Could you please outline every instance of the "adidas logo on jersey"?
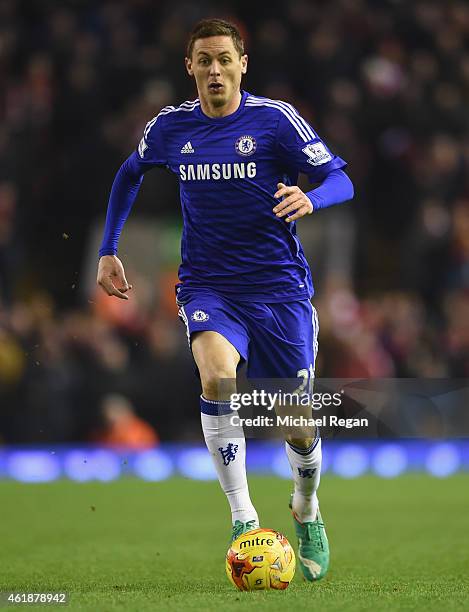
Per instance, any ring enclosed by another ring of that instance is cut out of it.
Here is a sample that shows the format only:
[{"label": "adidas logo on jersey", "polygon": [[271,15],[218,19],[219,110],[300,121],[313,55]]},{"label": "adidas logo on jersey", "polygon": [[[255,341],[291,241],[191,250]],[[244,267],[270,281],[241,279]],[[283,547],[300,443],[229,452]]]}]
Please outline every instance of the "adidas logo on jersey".
[{"label": "adidas logo on jersey", "polygon": [[187,153],[194,153],[195,151],[192,146],[190,141],[188,141],[182,148],[180,152],[184,154]]}]

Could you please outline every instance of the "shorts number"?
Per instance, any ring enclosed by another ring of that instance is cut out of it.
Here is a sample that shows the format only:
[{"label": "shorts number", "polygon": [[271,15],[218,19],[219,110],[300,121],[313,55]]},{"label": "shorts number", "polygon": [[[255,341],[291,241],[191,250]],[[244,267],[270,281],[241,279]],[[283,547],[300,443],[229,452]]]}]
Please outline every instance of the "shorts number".
[{"label": "shorts number", "polygon": [[308,369],[306,368],[302,369],[297,372],[297,378],[302,378],[303,380],[299,387],[293,392],[298,394],[305,393],[312,395],[313,391],[314,377],[314,371],[313,366],[314,365],[310,364]]}]

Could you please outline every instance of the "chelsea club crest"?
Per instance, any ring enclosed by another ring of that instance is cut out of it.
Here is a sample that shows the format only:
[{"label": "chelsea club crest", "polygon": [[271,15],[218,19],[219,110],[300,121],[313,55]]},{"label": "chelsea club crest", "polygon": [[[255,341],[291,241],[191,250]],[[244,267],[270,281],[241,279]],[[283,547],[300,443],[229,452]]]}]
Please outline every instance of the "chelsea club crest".
[{"label": "chelsea club crest", "polygon": [[201,310],[195,310],[191,317],[192,321],[197,322],[204,322],[208,320],[209,319],[209,315],[208,314]]},{"label": "chelsea club crest", "polygon": [[238,154],[245,156],[250,156],[255,152],[256,148],[256,141],[253,136],[248,135],[244,135],[237,139],[235,143],[235,148]]}]

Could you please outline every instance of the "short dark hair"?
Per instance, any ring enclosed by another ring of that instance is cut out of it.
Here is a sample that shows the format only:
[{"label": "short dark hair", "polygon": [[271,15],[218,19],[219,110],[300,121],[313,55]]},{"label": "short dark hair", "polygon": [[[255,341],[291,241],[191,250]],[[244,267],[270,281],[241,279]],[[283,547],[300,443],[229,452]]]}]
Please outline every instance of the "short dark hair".
[{"label": "short dark hair", "polygon": [[213,18],[215,19],[205,19],[198,22],[194,27],[191,33],[188,41],[186,53],[188,58],[191,58],[194,45],[196,40],[216,36],[229,36],[232,40],[235,48],[239,54],[240,58],[244,53],[244,42],[238,29],[234,24],[221,19]]}]

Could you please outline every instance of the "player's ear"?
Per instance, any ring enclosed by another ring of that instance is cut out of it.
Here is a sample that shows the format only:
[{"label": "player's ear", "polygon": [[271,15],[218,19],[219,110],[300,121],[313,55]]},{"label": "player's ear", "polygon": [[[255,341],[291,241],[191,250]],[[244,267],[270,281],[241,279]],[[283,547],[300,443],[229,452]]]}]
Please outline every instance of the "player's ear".
[{"label": "player's ear", "polygon": [[246,74],[247,73],[248,57],[247,55],[243,55],[242,57],[241,55],[241,70],[242,74]]},{"label": "player's ear", "polygon": [[194,74],[192,67],[192,62],[191,58],[186,57],[185,59],[185,63],[186,69],[189,75],[191,76],[195,75]]}]

